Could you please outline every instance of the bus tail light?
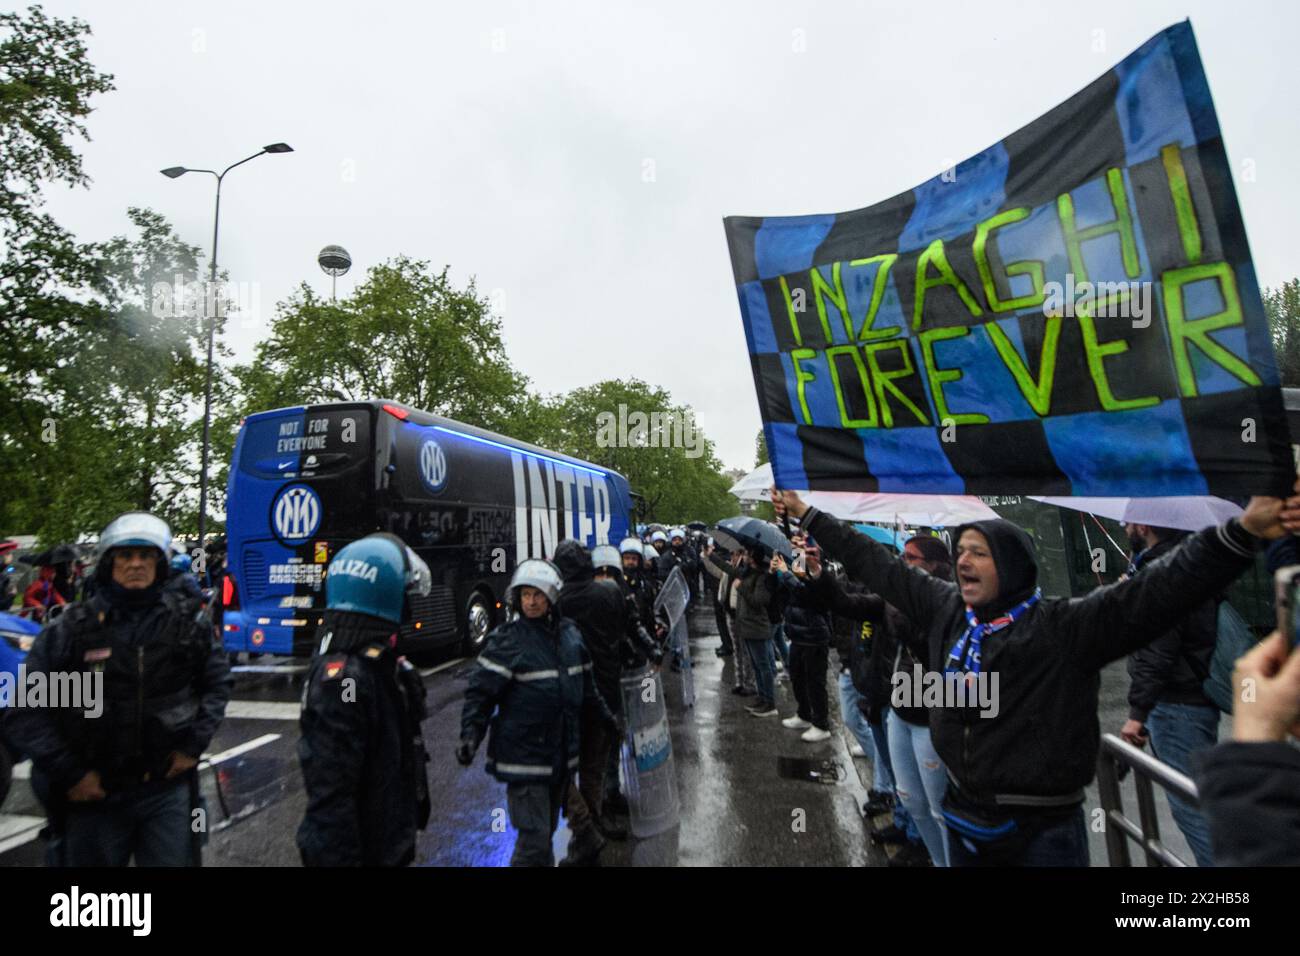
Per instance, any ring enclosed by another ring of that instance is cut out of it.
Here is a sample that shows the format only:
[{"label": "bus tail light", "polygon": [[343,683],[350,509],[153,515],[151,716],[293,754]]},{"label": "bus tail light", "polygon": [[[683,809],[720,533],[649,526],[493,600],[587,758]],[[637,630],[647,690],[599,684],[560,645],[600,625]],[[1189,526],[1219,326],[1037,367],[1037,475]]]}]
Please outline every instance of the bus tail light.
[{"label": "bus tail light", "polygon": [[385,404],[381,407],[384,411],[397,418],[404,421],[409,417],[408,411],[392,404]]},{"label": "bus tail light", "polygon": [[239,610],[239,605],[238,592],[233,577],[228,574],[223,577],[222,590],[222,603],[224,608]]}]

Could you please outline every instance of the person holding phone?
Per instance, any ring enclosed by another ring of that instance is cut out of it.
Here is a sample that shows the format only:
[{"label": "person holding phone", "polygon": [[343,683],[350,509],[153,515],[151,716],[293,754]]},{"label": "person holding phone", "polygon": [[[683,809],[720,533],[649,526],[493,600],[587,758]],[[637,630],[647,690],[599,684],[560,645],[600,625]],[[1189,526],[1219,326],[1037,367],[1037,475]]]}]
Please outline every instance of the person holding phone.
[{"label": "person holding phone", "polygon": [[1294,866],[1300,863],[1300,751],[1287,737],[1300,737],[1300,657],[1283,632],[1277,630],[1237,662],[1233,677],[1234,692],[1233,739],[1195,756],[1195,777],[1203,813],[1209,826],[1216,866]]}]

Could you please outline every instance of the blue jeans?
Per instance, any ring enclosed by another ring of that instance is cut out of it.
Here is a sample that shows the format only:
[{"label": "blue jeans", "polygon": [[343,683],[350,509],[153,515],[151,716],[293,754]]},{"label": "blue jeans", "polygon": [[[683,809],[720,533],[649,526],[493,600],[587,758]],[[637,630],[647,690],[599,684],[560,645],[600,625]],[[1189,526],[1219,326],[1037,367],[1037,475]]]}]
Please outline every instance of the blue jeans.
[{"label": "blue jeans", "polygon": [[895,776],[897,798],[908,811],[935,866],[947,866],[947,833],[942,814],[942,802],[947,786],[946,770],[932,743],[928,725],[917,726],[907,722],[891,709],[886,716],[886,728],[892,768]]},{"label": "blue jeans", "polygon": [[858,706],[861,695],[853,684],[851,676],[842,670],[838,677],[838,684],[841,714],[844,723],[866,755],[874,760],[875,745],[870,726]]},{"label": "blue jeans", "polygon": [[147,785],[134,791],[116,792],[101,801],[69,804],[58,863],[70,867],[126,867],[133,855],[138,867],[184,867],[194,865],[192,841],[189,777],[184,776],[163,785]]},{"label": "blue jeans", "polygon": [[895,826],[904,831],[909,843],[921,843],[922,839],[915,822],[902,802],[898,799],[886,732],[884,725],[868,722],[873,741],[873,777],[875,785],[874,789],[889,793],[895,797],[893,816]]},{"label": "blue jeans", "polygon": [[980,846],[951,831],[948,847],[948,860],[951,867],[994,866],[1057,867],[1089,867],[1089,851],[1084,809],[1081,805],[1076,809],[1052,824],[1042,827],[1024,847],[1012,855],[996,854],[991,856],[979,852]]},{"label": "blue jeans", "polygon": [[790,663],[790,653],[789,644],[785,637],[784,630],[784,623],[776,624],[773,630],[773,644],[776,651],[780,656],[783,666],[788,674]]},{"label": "blue jeans", "polygon": [[744,643],[754,669],[758,700],[757,704],[775,706],[775,666],[771,640],[752,640],[746,639]]},{"label": "blue jeans", "polygon": [[[1159,702],[1150,712],[1145,725],[1150,737],[1152,751],[1158,760],[1191,777],[1191,755],[1216,744],[1220,714],[1216,707]],[[1214,866],[1208,827],[1204,819],[1195,806],[1167,791],[1173,817],[1188,843],[1199,867]]]}]

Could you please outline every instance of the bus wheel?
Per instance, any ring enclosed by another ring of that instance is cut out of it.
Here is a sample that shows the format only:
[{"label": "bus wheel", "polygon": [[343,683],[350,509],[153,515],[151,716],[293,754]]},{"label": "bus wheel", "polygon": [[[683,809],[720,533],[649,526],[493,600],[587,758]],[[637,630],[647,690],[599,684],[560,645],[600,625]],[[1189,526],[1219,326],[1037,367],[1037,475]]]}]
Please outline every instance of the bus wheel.
[{"label": "bus wheel", "polygon": [[487,595],[476,591],[468,602],[465,619],[466,629],[464,652],[467,656],[475,656],[481,651],[492,628],[493,616],[492,603]]}]

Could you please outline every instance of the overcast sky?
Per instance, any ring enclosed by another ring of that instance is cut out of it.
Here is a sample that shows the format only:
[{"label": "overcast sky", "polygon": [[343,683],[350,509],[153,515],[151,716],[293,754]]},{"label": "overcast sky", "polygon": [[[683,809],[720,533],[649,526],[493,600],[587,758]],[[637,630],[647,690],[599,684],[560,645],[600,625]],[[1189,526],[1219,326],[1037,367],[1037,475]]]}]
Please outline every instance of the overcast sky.
[{"label": "overcast sky", "polygon": [[400,254],[449,265],[458,284],[472,276],[500,309],[510,359],[544,392],[559,392],[606,378],[642,377],[692,406],[727,467],[750,467],[760,421],[721,220],[723,216],[827,213],[860,208],[914,186],[1025,124],[1097,77],[1162,28],[1190,16],[1215,99],[1261,284],[1272,287],[1300,273],[1294,230],[1300,214],[1297,180],[1300,4],[1226,2],[948,3],[605,3],[165,2],[48,2],[46,12],[88,21],[92,62],[116,76],[116,91],[97,98],[83,154],[92,189],[50,192],[51,213],[86,241],[125,233],[128,205],[153,207],[207,254],[211,243],[212,177],[163,178],[157,170],[174,165],[222,168],[272,142],[287,141],[296,153],[263,157],[231,173],[224,186],[219,261],[234,281],[256,284],[262,322],[231,325],[230,345],[246,360],[278,301],[304,278],[326,294],[330,283],[314,262],[323,244],[342,244],[355,260],[340,295],[371,265]]}]

